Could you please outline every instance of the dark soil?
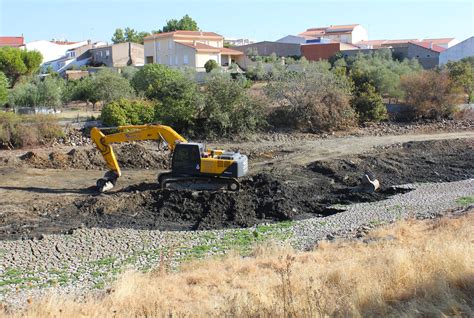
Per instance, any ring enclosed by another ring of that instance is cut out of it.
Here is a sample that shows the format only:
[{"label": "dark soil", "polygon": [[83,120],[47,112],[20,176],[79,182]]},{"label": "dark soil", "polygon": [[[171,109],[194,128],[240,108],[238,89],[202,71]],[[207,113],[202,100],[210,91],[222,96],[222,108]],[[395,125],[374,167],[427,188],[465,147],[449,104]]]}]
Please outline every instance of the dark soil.
[{"label": "dark soil", "polygon": [[[376,149],[372,153],[328,161],[317,161],[305,167],[294,167],[290,170],[281,171],[276,167],[271,171],[250,176],[242,181],[242,189],[238,192],[208,192],[165,190],[157,189],[155,184],[138,184],[110,194],[92,195],[85,199],[78,199],[72,204],[53,202],[46,206],[35,208],[46,217],[26,228],[23,224],[13,224],[7,231],[4,226],[0,232],[0,239],[9,239],[19,237],[31,237],[53,232],[70,232],[79,227],[99,227],[112,228],[121,227],[143,229],[186,230],[211,229],[233,227],[247,227],[258,223],[298,219],[310,217],[323,217],[340,211],[329,207],[335,204],[346,204],[381,200],[402,191],[392,186],[417,182],[444,182],[468,179],[474,177],[474,142],[470,140],[448,140],[442,141],[413,142]],[[374,193],[364,193],[352,191],[366,171],[372,171],[381,183],[381,190]],[[58,225],[52,228],[52,224]]]}]

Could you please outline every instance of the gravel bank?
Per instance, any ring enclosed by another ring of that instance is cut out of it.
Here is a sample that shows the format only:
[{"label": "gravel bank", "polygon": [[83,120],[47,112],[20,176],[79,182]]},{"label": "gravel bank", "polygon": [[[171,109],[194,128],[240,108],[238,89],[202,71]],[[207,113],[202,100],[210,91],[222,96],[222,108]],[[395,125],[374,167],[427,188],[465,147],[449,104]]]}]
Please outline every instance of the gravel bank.
[{"label": "gravel bank", "polygon": [[[474,179],[455,182],[405,185],[404,187],[413,188],[411,192],[396,195],[386,200],[370,203],[362,203],[345,206],[336,206],[341,212],[327,217],[257,226],[251,228],[192,232],[173,232],[124,229],[79,229],[68,235],[46,235],[40,240],[0,241],[0,302],[10,307],[24,306],[28,299],[51,293],[72,293],[79,296],[89,290],[95,290],[100,293],[120,272],[129,269],[148,270],[157,266],[163,259],[168,266],[174,267],[182,262],[211,255],[222,254],[231,249],[238,249],[244,254],[250,250],[253,244],[270,239],[289,242],[297,248],[304,249],[313,246],[318,240],[350,235],[359,229],[397,220],[411,216],[422,217],[433,217],[462,204],[471,204],[474,193]],[[468,198],[461,202],[462,197]]]}]

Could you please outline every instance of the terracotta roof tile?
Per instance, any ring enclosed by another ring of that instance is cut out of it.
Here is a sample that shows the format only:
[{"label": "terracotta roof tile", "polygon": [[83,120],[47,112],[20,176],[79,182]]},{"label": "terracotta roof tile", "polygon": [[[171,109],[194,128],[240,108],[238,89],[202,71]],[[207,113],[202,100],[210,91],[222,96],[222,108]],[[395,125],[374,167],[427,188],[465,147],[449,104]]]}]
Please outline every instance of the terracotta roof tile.
[{"label": "terracotta roof tile", "polygon": [[445,50],[445,48],[435,44],[433,42],[429,41],[418,41],[414,42],[409,42],[411,43],[431,50],[439,53]]},{"label": "terracotta roof tile", "polygon": [[18,47],[23,45],[24,43],[24,37],[16,37],[4,36],[0,36],[0,47],[3,46],[7,46]]},{"label": "terracotta roof tile", "polygon": [[216,37],[223,38],[222,36],[214,32],[193,31],[178,30],[178,31],[159,33],[155,34],[145,37],[145,39],[150,39],[158,37],[169,37],[181,36],[202,37]]},{"label": "terracotta roof tile", "polygon": [[228,48],[222,48],[220,49],[222,54],[233,55],[244,55],[244,53],[243,52]]},{"label": "terracotta roof tile", "polygon": [[185,42],[175,41],[175,43],[190,47],[195,49],[198,51],[207,51],[220,52],[221,49],[216,47],[211,46],[203,43],[197,42],[196,43],[190,42]]}]

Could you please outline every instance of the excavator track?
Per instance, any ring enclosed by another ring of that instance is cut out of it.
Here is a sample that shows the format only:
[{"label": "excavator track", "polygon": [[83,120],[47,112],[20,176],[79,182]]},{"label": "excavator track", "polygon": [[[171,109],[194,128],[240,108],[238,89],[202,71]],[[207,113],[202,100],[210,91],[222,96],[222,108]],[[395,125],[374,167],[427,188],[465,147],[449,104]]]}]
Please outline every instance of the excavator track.
[{"label": "excavator track", "polygon": [[227,178],[207,176],[185,176],[175,175],[171,172],[167,173],[163,173],[158,176],[158,182],[161,188],[161,189],[165,189],[170,188],[178,190],[196,190],[215,191],[219,190],[238,191],[240,188],[240,183],[234,178]]}]

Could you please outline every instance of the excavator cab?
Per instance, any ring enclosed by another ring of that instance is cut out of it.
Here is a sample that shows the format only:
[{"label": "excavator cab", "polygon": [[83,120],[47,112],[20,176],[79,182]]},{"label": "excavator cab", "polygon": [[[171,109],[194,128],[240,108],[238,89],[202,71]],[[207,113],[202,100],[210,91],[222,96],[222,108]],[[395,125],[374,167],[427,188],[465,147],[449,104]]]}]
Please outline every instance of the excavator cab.
[{"label": "excavator cab", "polygon": [[204,152],[204,148],[203,144],[197,143],[180,143],[175,146],[172,161],[172,170],[174,174],[179,175],[187,175],[191,176],[200,174],[201,157],[202,157]]}]

